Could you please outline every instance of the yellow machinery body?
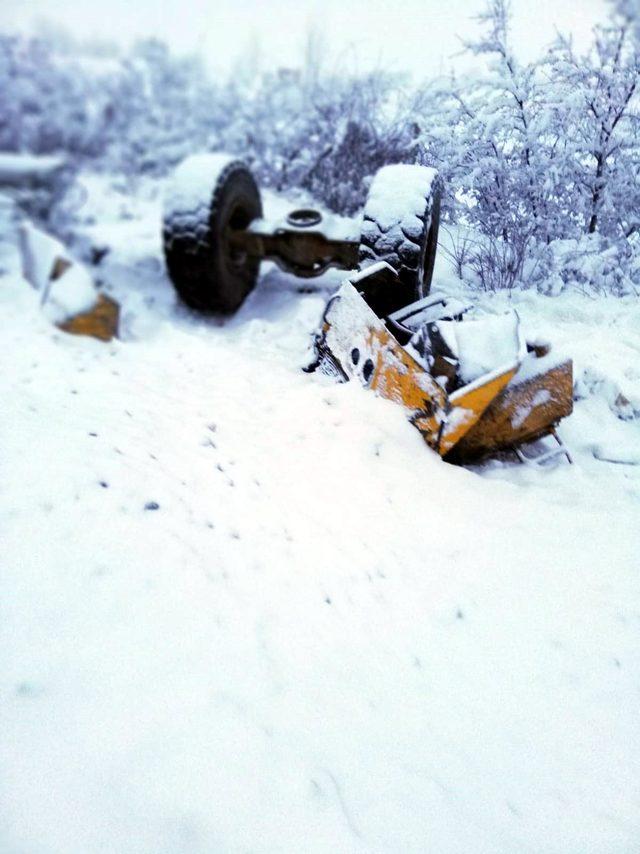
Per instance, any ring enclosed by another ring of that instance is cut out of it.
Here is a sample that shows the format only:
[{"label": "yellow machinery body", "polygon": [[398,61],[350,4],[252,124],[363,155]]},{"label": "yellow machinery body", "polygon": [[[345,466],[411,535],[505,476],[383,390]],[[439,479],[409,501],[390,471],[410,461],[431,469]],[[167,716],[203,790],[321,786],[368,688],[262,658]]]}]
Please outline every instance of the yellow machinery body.
[{"label": "yellow machinery body", "polygon": [[572,412],[572,360],[555,360],[547,349],[531,348],[510,362],[449,393],[392,333],[383,319],[374,312],[355,284],[348,279],[328,304],[318,342],[318,364],[321,369],[344,380],[355,380],[384,398],[394,401],[403,407],[411,423],[420,431],[428,445],[450,461],[463,462],[505,449],[510,449],[554,432],[557,422]]},{"label": "yellow machinery body", "polygon": [[117,336],[120,310],[119,304],[108,296],[102,293],[97,296],[96,304],[88,311],[77,314],[65,321],[58,324],[60,329],[71,334],[89,336],[105,342],[110,341]]}]

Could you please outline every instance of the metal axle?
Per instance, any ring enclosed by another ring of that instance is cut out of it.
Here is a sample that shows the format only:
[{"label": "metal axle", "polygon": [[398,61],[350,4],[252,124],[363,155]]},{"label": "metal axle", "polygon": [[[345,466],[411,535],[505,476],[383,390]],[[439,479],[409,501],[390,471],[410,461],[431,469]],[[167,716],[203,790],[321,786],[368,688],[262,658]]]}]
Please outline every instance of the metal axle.
[{"label": "metal axle", "polygon": [[325,232],[322,227],[323,217],[320,212],[312,209],[298,209],[289,213],[285,220],[276,223],[263,219],[255,220],[245,229],[227,228],[226,238],[231,256],[240,259],[246,256],[274,261],[283,270],[299,277],[308,278],[319,276],[331,267],[348,270],[356,268],[358,263],[359,239],[355,237],[338,235]]}]

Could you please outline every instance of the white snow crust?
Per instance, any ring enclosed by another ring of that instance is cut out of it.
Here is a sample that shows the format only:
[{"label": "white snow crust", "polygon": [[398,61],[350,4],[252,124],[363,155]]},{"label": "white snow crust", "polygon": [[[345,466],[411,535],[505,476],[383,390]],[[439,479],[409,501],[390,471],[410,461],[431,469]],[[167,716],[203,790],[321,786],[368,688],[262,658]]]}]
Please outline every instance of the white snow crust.
[{"label": "white snow crust", "polygon": [[59,170],[65,166],[65,158],[51,155],[41,155],[19,154],[0,152],[0,185],[15,186],[32,180],[47,181]]},{"label": "white snow crust", "polygon": [[467,384],[502,367],[516,362],[521,353],[522,347],[519,331],[519,322],[517,314],[513,312],[497,315],[488,315],[475,319],[466,319],[460,322],[454,321],[438,321],[437,326],[451,350],[459,359],[459,376],[463,383]]},{"label": "white snow crust", "polygon": [[213,189],[219,176],[230,163],[238,159],[234,156],[222,153],[202,153],[188,157],[178,165],[167,187],[164,198],[164,216],[177,215],[186,212],[195,212],[200,206],[209,206]]},{"label": "white snow crust", "polygon": [[372,182],[366,206],[366,213],[380,225],[383,231],[387,232],[400,223],[408,221],[407,214],[413,212],[416,217],[415,227],[420,229],[421,225],[417,218],[425,213],[425,201],[429,194],[434,180],[437,175],[437,170],[423,166],[404,164],[384,167],[377,172]]},{"label": "white snow crust", "polygon": [[19,235],[21,250],[23,273],[28,282],[39,292],[43,294],[47,291],[55,264],[58,259],[71,263],[71,258],[67,249],[62,243],[51,235],[25,221],[19,225]]},{"label": "white snow crust", "polygon": [[75,262],[58,278],[53,281],[49,287],[47,298],[43,305],[43,310],[46,316],[54,323],[61,323],[81,313],[89,311],[97,302],[97,290],[90,273],[83,265]]},{"label": "white snow crust", "polygon": [[[72,258],[67,249],[60,241],[27,222],[23,222],[19,228],[23,273],[28,282],[38,291],[45,315],[54,323],[60,323],[80,313],[90,310],[97,301],[97,289],[91,275],[85,266]],[[57,261],[64,261],[70,265],[62,274],[52,281],[52,275]]]},{"label": "white snow crust", "polygon": [[[428,450],[399,407],[351,383],[336,385],[299,369],[311,359],[308,343],[340,274],[327,274],[312,292],[266,263],[260,283],[236,316],[225,322],[200,318],[178,305],[161,263],[159,187],[141,181],[136,197],[123,196],[103,177],[87,176],[87,219],[76,226],[94,244],[111,248],[99,268],[106,289],[122,302],[123,338],[107,344],[61,333],[41,316],[36,292],[24,284],[15,245],[0,241],[0,401],[0,768],[0,852],[13,854],[207,854],[211,852],[437,854],[630,854],[640,839],[639,617],[640,466],[629,464],[640,444],[639,304],[630,298],[595,301],[566,293],[552,299],[527,293],[481,297],[485,307],[496,313],[516,307],[527,339],[541,331],[574,358],[578,397],[573,415],[558,427],[575,461],[542,470],[495,460],[469,470],[448,465]],[[440,258],[436,285],[454,293],[463,288]],[[612,389],[625,396],[629,416],[617,417]]]}]

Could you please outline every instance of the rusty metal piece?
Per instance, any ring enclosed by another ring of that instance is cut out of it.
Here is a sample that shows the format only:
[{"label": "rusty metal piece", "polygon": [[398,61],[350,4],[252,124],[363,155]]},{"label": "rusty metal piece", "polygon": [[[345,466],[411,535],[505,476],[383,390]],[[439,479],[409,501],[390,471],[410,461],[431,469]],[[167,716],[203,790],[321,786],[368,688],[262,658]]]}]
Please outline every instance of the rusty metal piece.
[{"label": "rusty metal piece", "polygon": [[71,261],[66,258],[58,256],[54,262],[49,277],[49,281],[51,282],[55,281],[61,277],[72,265]]},{"label": "rusty metal piece", "polygon": [[297,228],[308,228],[317,225],[319,225],[322,220],[322,214],[317,210],[309,208],[302,208],[291,211],[287,216],[287,223]]},{"label": "rusty metal piece", "polygon": [[90,336],[102,341],[108,342],[117,336],[120,308],[118,302],[103,294],[99,294],[97,301],[93,308],[86,312],[79,313],[65,322],[58,324],[60,329],[71,334]]},{"label": "rusty metal piece", "polygon": [[[278,228],[273,231],[254,225],[249,230],[229,229],[226,235],[226,240],[231,256],[247,256],[272,260],[283,270],[299,277],[306,278],[318,276],[331,267],[343,269],[354,269],[358,263],[359,242],[354,240],[340,240],[329,237],[320,230],[309,224],[296,223],[297,227],[289,229]],[[312,211],[303,210],[308,222]]]}]

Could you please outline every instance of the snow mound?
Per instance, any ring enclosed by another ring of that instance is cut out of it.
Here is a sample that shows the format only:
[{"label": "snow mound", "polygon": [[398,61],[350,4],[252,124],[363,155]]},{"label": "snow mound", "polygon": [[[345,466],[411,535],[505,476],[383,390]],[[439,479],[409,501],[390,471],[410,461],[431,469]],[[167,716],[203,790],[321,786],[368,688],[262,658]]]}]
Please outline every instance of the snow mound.
[{"label": "snow mound", "polygon": [[578,376],[575,385],[575,396],[579,399],[594,395],[605,400],[610,410],[621,420],[632,420],[640,418],[640,381],[633,384],[631,375],[619,377],[608,371],[593,365],[589,365],[582,370]]},{"label": "snow mound", "polygon": [[595,445],[593,449],[593,453],[595,458],[604,462],[608,462],[625,465],[640,465],[640,448],[637,444],[613,442],[602,442]]},{"label": "snow mound", "polygon": [[[640,838],[637,705],[640,664],[637,652],[640,467],[629,462],[637,451],[640,422],[616,419],[596,388],[558,428],[575,461],[546,472],[493,460],[468,472],[446,464],[429,451],[399,408],[352,383],[337,385],[300,371],[336,272],[324,276],[325,292],[304,288],[271,266],[236,316],[224,322],[205,320],[179,307],[162,266],[156,196],[124,200],[97,181],[87,211],[92,240],[110,250],[100,265],[101,281],[150,330],[133,343],[99,347],[87,339],[43,333],[36,338],[28,310],[35,294],[17,274],[17,257],[0,277],[0,350],[3,415],[0,419],[3,639],[0,645],[2,805],[0,851],[57,854],[225,852],[467,854],[630,852]],[[578,371],[592,365],[637,389],[640,306],[628,301],[513,293],[480,297],[494,314],[516,305],[528,341],[533,323],[574,357]],[[441,258],[437,282],[459,293]]]},{"label": "snow mound", "polygon": [[19,229],[19,235],[24,277],[39,293],[45,315],[54,323],[59,324],[80,313],[88,311],[95,305],[97,297],[97,289],[88,270],[72,258],[62,243],[29,223],[23,223]]},{"label": "snow mound", "polygon": [[60,277],[51,282],[43,308],[45,314],[54,324],[61,324],[79,314],[89,311],[94,307],[97,297],[97,290],[92,278],[87,269],[78,263],[73,263]]}]

